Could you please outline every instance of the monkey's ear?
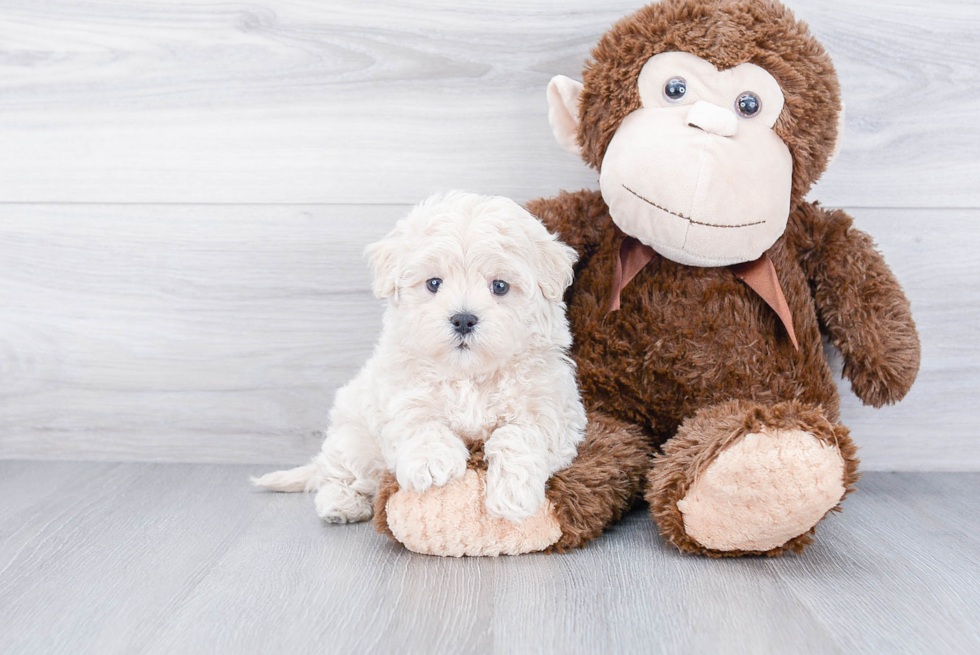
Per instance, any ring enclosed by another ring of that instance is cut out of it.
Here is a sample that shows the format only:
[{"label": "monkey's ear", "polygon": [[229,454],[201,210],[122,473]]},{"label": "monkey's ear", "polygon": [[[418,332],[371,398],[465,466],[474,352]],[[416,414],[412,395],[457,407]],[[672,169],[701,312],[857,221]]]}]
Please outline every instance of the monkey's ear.
[{"label": "monkey's ear", "polygon": [[578,124],[580,95],[584,87],[582,83],[562,75],[557,75],[551,79],[547,91],[547,95],[549,108],[548,119],[554,134],[559,144],[573,154],[580,155],[581,150],[578,144]]},{"label": "monkey's ear", "polygon": [[845,122],[845,106],[843,100],[841,102],[841,109],[838,117],[836,138],[832,152],[829,158],[828,157],[827,168],[836,159],[840,152],[842,147]]}]

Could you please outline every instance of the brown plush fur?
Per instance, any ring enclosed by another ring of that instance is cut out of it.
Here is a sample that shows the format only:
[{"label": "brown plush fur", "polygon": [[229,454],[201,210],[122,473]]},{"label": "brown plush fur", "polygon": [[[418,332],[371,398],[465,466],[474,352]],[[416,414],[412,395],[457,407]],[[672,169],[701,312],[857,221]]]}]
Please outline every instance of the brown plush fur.
[{"label": "brown plush fur", "polygon": [[650,467],[651,448],[648,441],[638,429],[603,415],[591,414],[585,440],[580,444],[576,460],[567,468],[555,474],[549,482],[547,496],[554,505],[562,531],[562,537],[551,549],[559,552],[580,547],[601,534],[606,527],[619,519],[643,493],[646,472]]},{"label": "brown plush fur", "polygon": [[687,267],[656,255],[622,292],[622,309],[608,315],[604,304],[609,295],[621,239],[598,192],[584,191],[529,203],[527,207],[580,253],[576,278],[567,298],[582,391],[589,408],[641,426],[659,445],[672,436],[683,420],[701,408],[739,397],[769,404],[793,399],[821,408],[830,421],[838,420],[839,399],[822,346],[821,325],[842,353],[847,374],[858,397],[873,406],[900,400],[910,388],[918,370],[919,345],[907,298],[868,236],[851,226],[851,219],[842,212],[828,212],[814,204],[804,204],[792,212],[786,233],[769,249],[795,323],[800,350],[796,351],[774,313],[759,296],[736,278],[728,268]]},{"label": "brown plush fur", "polygon": [[[647,439],[636,429],[606,416],[591,414],[584,441],[579,445],[578,456],[571,466],[555,474],[549,481],[546,496],[553,503],[563,536],[548,550],[561,552],[580,547],[603,532],[605,528],[617,520],[641,497],[650,463],[651,449]],[[393,474],[389,473],[382,480],[375,501],[374,523],[377,531],[397,541],[389,528],[387,513],[388,499],[400,488]],[[471,443],[469,467],[478,470],[486,470],[482,442]]]},{"label": "brown plush fur", "polygon": [[398,542],[391,530],[388,523],[387,510],[388,499],[400,489],[394,474],[390,472],[386,472],[383,476],[379,484],[379,489],[374,501],[374,514],[373,521],[376,531],[387,536],[397,543]]},{"label": "brown plush fur", "polygon": [[[636,83],[641,67],[651,56],[666,51],[687,51],[726,69],[747,61],[767,69],[779,82],[787,101],[774,129],[787,145],[793,158],[791,210],[786,231],[769,250],[793,316],[800,348],[796,351],[773,311],[727,268],[692,268],[655,255],[623,291],[621,310],[608,315],[605,309],[622,239],[599,192],[562,193],[552,199],[532,201],[527,208],[580,254],[575,280],[566,297],[583,395],[589,408],[639,427],[656,446],[667,442],[650,475],[652,512],[666,537],[681,548],[714,555],[685,536],[676,503],[696,477],[732,439],[764,416],[777,420],[795,420],[821,438],[835,438],[846,463],[846,489],[853,487],[857,462],[847,431],[838,424],[839,398],[823,349],[822,334],[840,349],[853,390],[865,403],[877,406],[903,398],[918,372],[920,347],[908,301],[869,237],[852,226],[850,216],[802,201],[805,194],[823,172],[836,139],[840,99],[835,71],[825,51],[783,5],[764,0],[663,0],[621,20],[599,41],[585,70],[580,109],[579,143],[588,164],[600,169],[607,145],[624,118],[640,106]],[[812,538],[806,533],[765,554],[801,550]],[[705,422],[710,419],[739,428],[723,435]],[[746,404],[727,405],[734,398]],[[736,413],[723,421],[724,411]]]},{"label": "brown plush fur", "polygon": [[844,480],[845,496],[851,492],[858,477],[856,450],[846,427],[829,422],[820,410],[795,401],[766,406],[749,401],[730,401],[716,406],[704,408],[683,422],[676,436],[667,442],[650,472],[646,499],[663,536],[683,551],[700,553],[713,557],[728,557],[744,555],[760,555],[775,556],[787,552],[799,552],[811,542],[814,528],[769,551],[719,551],[705,548],[686,534],[683,517],[676,503],[685,497],[689,488],[707,469],[722,451],[730,447],[747,435],[763,430],[802,429],[812,434],[819,440],[837,447],[844,461]]}]

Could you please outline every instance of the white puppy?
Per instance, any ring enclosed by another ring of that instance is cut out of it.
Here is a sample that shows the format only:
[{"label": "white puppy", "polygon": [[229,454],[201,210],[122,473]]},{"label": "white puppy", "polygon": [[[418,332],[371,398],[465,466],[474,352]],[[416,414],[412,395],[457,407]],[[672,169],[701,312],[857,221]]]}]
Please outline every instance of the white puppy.
[{"label": "white puppy", "polygon": [[573,461],[587,424],[575,378],[574,365],[566,353],[572,341],[561,298],[573,278],[574,251],[557,240],[540,222],[511,200],[456,192],[428,199],[413,209],[384,239],[366,248],[374,269],[374,293],[387,301],[381,337],[373,355],[355,378],[337,392],[323,449],[307,466],[268,474],[253,482],[278,491],[317,491],[315,506],[320,517],[329,522],[360,522],[373,516],[372,501],[384,470],[394,471],[400,487],[421,492],[463,476],[468,463],[468,443],[482,439],[488,467],[485,504],[489,514],[518,522],[536,512],[544,499],[547,479]]}]

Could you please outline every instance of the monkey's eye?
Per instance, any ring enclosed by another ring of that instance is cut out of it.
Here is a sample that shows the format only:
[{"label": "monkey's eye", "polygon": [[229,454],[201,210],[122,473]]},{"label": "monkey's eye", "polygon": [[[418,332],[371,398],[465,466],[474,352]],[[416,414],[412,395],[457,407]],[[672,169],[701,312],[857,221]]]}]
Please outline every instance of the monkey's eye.
[{"label": "monkey's eye", "polygon": [[664,96],[668,101],[675,102],[679,101],[685,96],[687,89],[687,84],[685,79],[680,77],[673,77],[665,84],[664,91]]},{"label": "monkey's eye", "polygon": [[500,280],[494,280],[491,284],[491,289],[493,294],[498,296],[502,296],[507,294],[509,290],[510,286],[506,281]]},{"label": "monkey's eye", "polygon": [[738,96],[735,105],[736,110],[742,117],[751,118],[758,114],[761,108],[761,100],[754,92],[744,92]]},{"label": "monkey's eye", "polygon": [[435,293],[438,291],[442,283],[442,279],[438,278],[432,278],[426,281],[426,287],[430,292]]}]

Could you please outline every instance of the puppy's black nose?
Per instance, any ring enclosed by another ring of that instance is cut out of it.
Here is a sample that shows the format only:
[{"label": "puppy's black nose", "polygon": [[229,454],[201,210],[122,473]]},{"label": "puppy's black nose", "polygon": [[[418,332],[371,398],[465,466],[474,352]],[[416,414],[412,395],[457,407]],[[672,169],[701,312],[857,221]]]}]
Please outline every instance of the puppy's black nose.
[{"label": "puppy's black nose", "polygon": [[473,331],[474,327],[478,322],[477,316],[467,313],[456,313],[450,320],[455,332],[461,335],[466,335]]}]

